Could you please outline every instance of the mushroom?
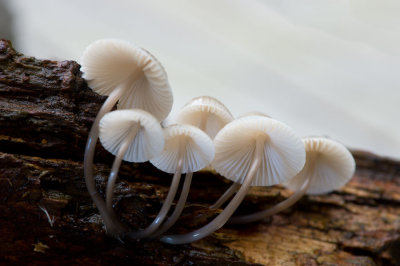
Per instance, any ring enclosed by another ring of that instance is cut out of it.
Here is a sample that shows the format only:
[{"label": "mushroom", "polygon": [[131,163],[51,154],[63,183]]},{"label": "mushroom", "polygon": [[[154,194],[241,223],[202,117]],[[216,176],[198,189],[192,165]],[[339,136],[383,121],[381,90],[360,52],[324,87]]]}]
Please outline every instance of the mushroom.
[{"label": "mushroom", "polygon": [[268,186],[284,182],[298,173],[303,167],[305,160],[305,154],[304,145],[291,128],[280,122],[266,117],[254,116],[249,116],[235,120],[224,127],[216,136],[214,140],[216,153],[212,165],[217,172],[235,182],[241,183],[242,186],[224,210],[208,224],[192,232],[180,235],[168,235],[161,238],[161,241],[171,244],[183,244],[193,242],[205,237],[223,226],[243,200],[250,186]]},{"label": "mushroom", "polygon": [[[209,207],[211,209],[217,209],[221,207],[229,198],[238,191],[241,185],[238,183],[234,182],[224,193],[216,202]],[[271,118],[271,117],[261,112],[257,111],[250,111],[252,112],[248,112],[238,117],[239,118],[250,116],[259,116]]]},{"label": "mushroom", "polygon": [[115,183],[122,160],[130,162],[145,162],[161,153],[164,146],[164,138],[162,129],[158,121],[148,112],[138,109],[131,109],[127,110],[118,110],[108,113],[100,120],[99,129],[99,138],[104,148],[116,156],[114,160],[108,181],[106,193],[106,203],[108,211],[112,213],[112,200]]},{"label": "mushroom", "polygon": [[295,191],[296,191],[292,196],[272,207],[252,214],[233,217],[229,220],[229,223],[239,224],[252,222],[263,219],[279,212],[291,206],[299,200],[304,194],[321,194],[330,192],[339,188],[346,184],[354,174],[355,168],[355,162],[353,157],[349,150],[341,144],[330,139],[313,137],[303,139],[306,151],[306,162],[303,169],[295,176],[286,182],[286,186]]},{"label": "mushroom", "polygon": [[208,96],[201,96],[193,99],[184,106],[180,111],[176,119],[177,123],[183,124],[187,124],[195,126],[206,132],[212,140],[218,132],[227,124],[233,120],[233,117],[227,107],[215,98]]},{"label": "mushroom", "polygon": [[[202,131],[195,127],[188,125],[172,125],[164,129],[164,135],[165,141],[164,150],[157,156],[149,161],[159,169],[165,172],[174,174],[169,191],[162,207],[155,219],[146,229],[136,232],[131,232],[128,234],[131,238],[138,239],[148,237],[156,231],[164,220],[170,208],[176,193],[182,173],[186,173],[185,185],[181,193],[186,196],[180,198],[180,202],[176,203],[179,208],[176,208],[168,221],[167,226],[172,226],[182,211],[188,193],[193,172],[200,170],[210,163],[214,157],[214,146],[212,140]],[[169,228],[164,227],[163,231]]]},{"label": "mushroom", "polygon": [[[196,126],[205,132],[213,139],[218,132],[227,124],[233,120],[233,116],[225,105],[215,98],[208,96],[201,96],[193,99],[184,106],[177,115],[176,120],[179,123]],[[221,196],[219,200],[210,207],[217,209],[240,188],[240,184],[233,183],[231,187]]]},{"label": "mushroom", "polygon": [[86,185],[90,195],[104,220],[108,233],[112,235],[118,235],[122,230],[119,226],[114,223],[112,217],[108,217],[105,204],[103,200],[98,193],[95,184],[93,176],[93,160],[96,143],[98,138],[99,130],[98,124],[101,118],[113,108],[118,101],[118,109],[140,108],[151,113],[160,121],[166,117],[172,108],[172,93],[167,78],[166,72],[159,62],[148,52],[140,48],[123,41],[114,39],[104,39],[96,41],[87,47],[82,56],[81,61],[83,76],[93,90],[101,95],[108,95],[108,97],[99,111],[90,131],[85,149],[84,162],[84,173]]}]

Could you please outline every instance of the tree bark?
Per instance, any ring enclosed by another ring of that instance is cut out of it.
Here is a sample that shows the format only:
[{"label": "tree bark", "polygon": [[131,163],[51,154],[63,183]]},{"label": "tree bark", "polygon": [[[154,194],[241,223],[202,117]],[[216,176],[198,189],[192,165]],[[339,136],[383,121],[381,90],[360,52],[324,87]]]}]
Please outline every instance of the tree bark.
[{"label": "tree bark", "polygon": [[[105,98],[93,93],[82,78],[79,65],[73,61],[57,62],[26,57],[14,50],[9,41],[0,39],[0,263],[9,264],[100,264],[135,263],[142,264],[197,264],[201,265],[218,264],[313,265],[400,265],[400,162],[362,152],[353,151],[357,164],[356,174],[344,188],[326,195],[305,197],[290,209],[261,222],[238,226],[226,226],[205,239],[188,245],[172,246],[155,241],[126,241],[122,243],[105,235],[101,219],[93,205],[84,185],[82,162],[83,153],[88,131],[101,104]],[[132,164],[124,163],[121,168],[120,175],[115,195],[115,208],[122,221],[133,229],[143,228],[150,223],[157,213],[168,190],[171,176],[157,170],[149,164]],[[229,186],[229,181],[211,172],[195,173],[190,195],[182,217],[170,232],[183,233],[203,225],[218,212],[207,209]],[[290,192],[278,186],[270,188],[253,188],[238,211],[242,213],[267,207],[288,197]],[[95,160],[96,181],[102,194],[113,158],[98,144]]]}]

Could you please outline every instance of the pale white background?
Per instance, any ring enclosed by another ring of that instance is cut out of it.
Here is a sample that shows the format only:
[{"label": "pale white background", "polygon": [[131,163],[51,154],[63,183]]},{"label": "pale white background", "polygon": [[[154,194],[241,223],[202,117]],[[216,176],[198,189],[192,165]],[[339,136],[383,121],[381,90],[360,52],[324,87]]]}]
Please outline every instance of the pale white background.
[{"label": "pale white background", "polygon": [[85,47],[98,38],[121,38],[135,43],[151,51],[164,65],[169,75],[175,98],[173,113],[192,97],[206,95],[217,97],[236,115],[255,110],[264,112],[290,125],[301,135],[325,135],[340,141],[352,148],[370,150],[382,155],[400,158],[400,1],[380,0],[336,0],[332,1],[310,0],[293,1],[285,0],[171,0],[143,0],[139,1],[119,0],[66,0],[62,1],[46,0],[9,0],[8,4],[15,17],[14,22],[17,48],[30,55],[43,58],[66,59],[78,60]]}]

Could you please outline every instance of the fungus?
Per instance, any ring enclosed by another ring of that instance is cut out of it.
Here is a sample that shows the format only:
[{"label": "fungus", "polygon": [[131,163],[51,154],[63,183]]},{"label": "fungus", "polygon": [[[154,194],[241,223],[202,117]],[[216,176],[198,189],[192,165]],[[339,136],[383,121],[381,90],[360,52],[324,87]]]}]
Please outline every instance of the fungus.
[{"label": "fungus", "polygon": [[[178,123],[187,124],[191,125],[196,126],[205,132],[213,139],[218,132],[227,124],[233,120],[233,116],[225,105],[218,100],[212,97],[208,96],[201,96],[193,99],[184,106],[178,114],[176,119]],[[223,194],[217,202],[213,204],[210,208],[217,209],[239,189],[240,185],[241,184],[233,183],[231,187]]]},{"label": "fungus", "polygon": [[106,203],[108,211],[112,213],[112,200],[114,188],[118,173],[122,160],[130,162],[145,162],[159,154],[162,150],[164,146],[164,138],[162,129],[158,121],[152,115],[145,111],[138,109],[130,109],[128,110],[118,110],[108,113],[100,120],[99,129],[99,138],[104,148],[116,156],[114,160],[108,181],[106,193]]},{"label": "fungus", "polygon": [[233,117],[227,107],[215,98],[208,96],[201,96],[193,99],[184,106],[179,113],[176,119],[177,123],[183,124],[187,124],[195,126],[206,132],[212,140],[218,132],[227,124],[233,120]]},{"label": "fungus", "polygon": [[263,219],[269,216],[279,212],[291,206],[295,203],[305,194],[321,194],[330,192],[339,188],[346,184],[354,174],[355,168],[355,161],[348,149],[341,144],[330,139],[313,137],[303,139],[306,151],[306,162],[303,169],[295,176],[286,182],[286,186],[296,192],[292,196],[278,204],[268,209],[257,212],[252,214],[232,217],[229,222],[235,224],[252,222]]},{"label": "fungus", "polygon": [[[233,183],[216,202],[209,207],[211,209],[217,209],[221,207],[228,199],[232,197],[232,195],[236,193],[239,189],[241,185],[239,184],[241,183],[234,182]],[[239,118],[250,116],[259,116],[271,118],[271,117],[261,112],[257,111],[253,111],[246,113],[238,117]]]},{"label": "fungus", "polygon": [[205,237],[223,226],[243,200],[247,192],[251,185],[262,186],[267,186],[282,183],[298,173],[303,167],[305,160],[305,154],[304,145],[291,128],[280,122],[266,117],[254,116],[250,116],[235,120],[224,127],[216,136],[214,140],[215,148],[215,157],[212,165],[217,172],[235,182],[243,184],[242,186],[224,210],[208,224],[192,232],[180,235],[168,235],[161,238],[161,241],[171,244],[183,244],[193,242]]},{"label": "fungus", "polygon": [[108,233],[112,235],[119,235],[123,229],[115,223],[113,218],[108,215],[104,201],[100,196],[96,188],[93,176],[93,160],[96,143],[98,138],[99,130],[98,124],[101,118],[112,109],[118,101],[118,109],[139,108],[151,113],[160,121],[166,117],[172,108],[172,95],[165,70],[157,60],[148,52],[138,47],[132,45],[124,41],[112,39],[104,39],[95,42],[88,46],[81,57],[81,61],[83,76],[93,90],[101,95],[108,95],[108,97],[99,111],[90,131],[85,149],[84,162],[84,173],[86,185],[90,195],[104,220]]},{"label": "fungus", "polygon": [[[169,191],[162,207],[155,219],[147,228],[138,232],[132,232],[128,234],[131,238],[138,239],[148,237],[156,231],[164,220],[170,208],[176,193],[182,173],[186,173],[185,185],[181,195],[187,195],[180,198],[180,202],[176,205],[180,208],[176,208],[168,221],[167,226],[172,226],[182,211],[188,193],[193,172],[200,170],[210,163],[214,157],[214,148],[212,140],[202,131],[195,127],[188,125],[172,125],[164,129],[164,133],[165,143],[163,151],[157,156],[149,161],[159,169],[165,172],[174,174]],[[165,225],[163,230],[169,229]]]}]

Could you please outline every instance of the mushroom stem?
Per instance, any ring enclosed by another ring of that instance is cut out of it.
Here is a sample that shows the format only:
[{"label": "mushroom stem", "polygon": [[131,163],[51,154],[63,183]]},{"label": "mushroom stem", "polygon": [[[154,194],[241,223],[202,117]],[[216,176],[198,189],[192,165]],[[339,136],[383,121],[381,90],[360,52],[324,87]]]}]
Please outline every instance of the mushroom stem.
[{"label": "mushroom stem", "polygon": [[172,204],[174,198],[176,194],[179,183],[181,176],[183,164],[183,147],[186,145],[182,145],[179,152],[179,159],[175,174],[174,174],[170,188],[166,198],[162,207],[158,214],[151,224],[145,229],[137,232],[131,232],[127,235],[134,239],[139,239],[147,237],[155,232],[159,227],[164,220]]},{"label": "mushroom stem", "polygon": [[123,141],[115,158],[112,167],[108,180],[106,194],[106,202],[107,208],[110,213],[113,212],[112,201],[113,196],[114,192],[115,183],[117,179],[120,166],[123,159],[130,145],[135,138],[137,134],[140,127],[140,125],[136,123],[135,123],[126,137]]},{"label": "mushroom stem", "polygon": [[238,191],[241,185],[242,184],[237,183],[233,183],[225,192],[214,204],[209,207],[211,209],[217,209],[221,207],[230,197]]},{"label": "mushroom stem", "polygon": [[224,225],[234,212],[240,204],[246,195],[255,176],[261,164],[262,156],[264,152],[264,142],[265,140],[261,138],[257,138],[255,145],[255,152],[253,160],[249,170],[247,174],[241,187],[234,197],[227,206],[216,218],[206,225],[201,228],[189,233],[181,235],[168,235],[161,238],[162,242],[170,244],[184,244],[196,241],[201,239],[207,236],[220,228]]},{"label": "mushroom stem", "polygon": [[99,211],[104,221],[106,228],[108,234],[113,235],[119,235],[124,231],[122,225],[119,224],[115,216],[107,211],[106,205],[104,201],[98,192],[96,187],[95,182],[93,175],[93,161],[95,149],[99,134],[99,122],[102,117],[112,109],[118,100],[121,96],[124,90],[122,86],[116,88],[109,96],[102,106],[98,113],[90,131],[86,145],[85,149],[84,160],[84,175],[87,189],[92,199]]},{"label": "mushroom stem", "polygon": [[305,195],[309,187],[312,182],[312,177],[310,177],[305,180],[300,189],[291,196],[285,200],[270,208],[265,210],[246,215],[231,217],[228,222],[230,224],[241,224],[248,223],[264,219],[290,207],[294,204],[299,200]]},{"label": "mushroom stem", "polygon": [[164,224],[151,236],[151,239],[154,239],[161,235],[174,225],[178,219],[184,208],[190,188],[193,174],[193,172],[188,172],[185,177],[185,179],[181,194],[174,210],[174,211]]}]

